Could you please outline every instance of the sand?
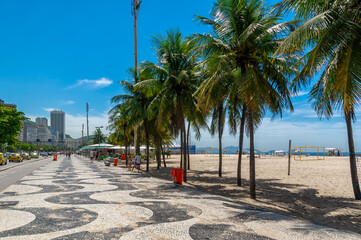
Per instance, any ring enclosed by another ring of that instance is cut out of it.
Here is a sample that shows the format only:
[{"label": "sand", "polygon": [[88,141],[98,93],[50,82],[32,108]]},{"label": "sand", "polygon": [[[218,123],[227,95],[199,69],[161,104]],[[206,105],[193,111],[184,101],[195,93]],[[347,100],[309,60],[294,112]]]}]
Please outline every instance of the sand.
[{"label": "sand", "polygon": [[[267,156],[256,159],[256,189],[257,199],[252,201],[249,197],[249,158],[244,155],[242,163],[242,188],[236,185],[237,155],[223,156],[223,177],[218,177],[218,156],[191,155],[191,168],[188,172],[188,181],[184,185],[239,200],[241,202],[247,203],[306,219],[315,223],[345,230],[361,233],[361,201],[354,200],[350,174],[349,159],[345,157],[328,157],[324,160],[296,161],[291,159],[291,173],[288,177],[288,157],[273,157]],[[167,166],[157,170],[155,160],[150,160],[150,170],[148,174],[152,176],[171,180],[171,169],[179,167],[180,155],[174,155],[166,160]],[[141,169],[146,170],[144,161]],[[359,176],[361,181],[361,168],[359,168]]]}]

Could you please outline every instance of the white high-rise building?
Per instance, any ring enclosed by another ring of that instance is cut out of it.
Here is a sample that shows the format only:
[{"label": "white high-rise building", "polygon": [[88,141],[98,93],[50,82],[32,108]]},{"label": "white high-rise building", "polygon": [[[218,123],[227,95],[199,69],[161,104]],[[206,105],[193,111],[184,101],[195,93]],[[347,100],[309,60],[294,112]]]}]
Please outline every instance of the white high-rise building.
[{"label": "white high-rise building", "polygon": [[37,125],[36,127],[35,123],[30,123],[29,125],[28,123],[27,130],[27,143],[36,144],[37,142]]},{"label": "white high-rise building", "polygon": [[48,119],[46,118],[42,118],[38,117],[37,119],[36,117],[36,125],[48,126]]},{"label": "white high-rise building", "polygon": [[43,125],[38,125],[37,128],[37,141],[44,145],[51,145],[52,143],[52,135],[50,131],[47,126]]},{"label": "white high-rise building", "polygon": [[65,137],[65,114],[63,111],[59,110],[55,110],[50,112],[50,119],[51,129],[53,129],[59,132],[59,137],[58,142],[63,143],[64,143]]}]

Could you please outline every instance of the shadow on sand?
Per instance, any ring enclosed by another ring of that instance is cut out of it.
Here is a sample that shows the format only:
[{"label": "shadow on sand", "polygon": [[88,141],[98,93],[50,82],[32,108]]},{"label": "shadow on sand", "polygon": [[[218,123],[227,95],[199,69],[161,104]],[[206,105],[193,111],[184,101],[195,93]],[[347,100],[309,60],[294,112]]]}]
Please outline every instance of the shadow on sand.
[{"label": "shadow on sand", "polygon": [[[242,178],[242,187],[236,186],[236,177],[218,177],[218,171],[201,171],[189,170],[187,182],[185,185],[194,188],[207,192],[225,196],[241,202],[250,204],[275,211],[284,214],[300,217],[320,225],[323,225],[342,230],[347,230],[361,234],[361,202],[350,198],[345,198],[325,197],[319,196],[317,190],[298,184],[288,184],[280,183],[277,178],[271,179],[256,179],[257,200],[253,200],[249,199],[249,181]],[[142,171],[146,175],[171,181],[174,181],[171,177],[171,167],[162,167],[158,170],[153,160],[151,161],[150,168],[150,172]],[[145,163],[141,166],[145,171]],[[169,164],[169,166],[176,166],[180,165]]]}]

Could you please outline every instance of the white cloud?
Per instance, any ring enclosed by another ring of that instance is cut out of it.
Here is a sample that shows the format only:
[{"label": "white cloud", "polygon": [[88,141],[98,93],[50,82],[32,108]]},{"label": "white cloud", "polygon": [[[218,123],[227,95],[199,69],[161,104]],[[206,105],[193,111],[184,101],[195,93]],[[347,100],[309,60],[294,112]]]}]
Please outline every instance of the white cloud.
[{"label": "white cloud", "polygon": [[49,112],[56,110],[58,109],[52,108],[43,108],[44,111]]},{"label": "white cloud", "polygon": [[69,100],[68,101],[64,101],[60,104],[63,105],[70,105],[75,104],[75,101]]},{"label": "white cloud", "polygon": [[299,91],[299,92],[292,94],[291,98],[292,97],[298,97],[303,96],[309,94],[309,91]]},{"label": "white cloud", "polygon": [[86,86],[92,88],[103,88],[108,86],[114,83],[113,82],[113,81],[107,78],[103,78],[105,77],[99,79],[93,80],[86,79],[78,80],[76,84],[73,85],[68,87],[67,89],[70,89],[75,88],[81,86]]}]

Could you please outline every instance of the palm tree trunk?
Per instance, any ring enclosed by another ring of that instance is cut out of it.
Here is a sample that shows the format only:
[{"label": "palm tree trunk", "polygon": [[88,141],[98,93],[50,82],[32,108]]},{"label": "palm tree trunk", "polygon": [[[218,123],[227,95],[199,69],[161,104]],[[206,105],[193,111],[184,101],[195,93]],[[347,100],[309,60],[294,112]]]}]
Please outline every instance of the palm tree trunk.
[{"label": "palm tree trunk", "polygon": [[[134,153],[136,156],[139,152],[140,153],[140,146],[138,146],[139,144],[138,129],[139,128],[138,124],[135,124],[134,129]],[[138,150],[139,148],[139,151]]]},{"label": "palm tree trunk", "polygon": [[127,125],[125,123],[124,126],[124,132],[125,148],[125,166],[128,166],[128,140],[126,132]]},{"label": "palm tree trunk", "polygon": [[243,147],[244,131],[246,112],[246,107],[244,106],[243,105],[242,114],[240,126],[239,144],[238,166],[237,164],[237,185],[240,186],[241,186],[241,169],[242,157]]},{"label": "palm tree trunk", "polygon": [[187,155],[186,138],[185,122],[183,117],[182,130],[183,128],[183,147],[184,151],[183,155],[184,153],[183,162],[183,181],[186,182],[187,182],[187,160],[186,162]]},{"label": "palm tree trunk", "polygon": [[345,117],[347,128],[348,140],[350,159],[350,164],[351,176],[353,188],[355,199],[359,200],[361,199],[361,195],[359,183],[357,173],[357,169],[355,153],[353,137],[352,123],[351,114],[345,112]]},{"label": "palm tree trunk", "polygon": [[182,126],[180,131],[181,139],[181,147],[180,151],[181,149],[180,160],[180,168],[184,167],[183,166],[183,156],[184,148],[183,150],[184,145],[183,144],[184,140],[183,137],[183,133]]},{"label": "palm tree trunk", "polygon": [[150,146],[149,139],[148,123],[147,121],[144,121],[145,133],[146,137],[145,135],[146,139],[146,172],[149,172],[149,144]]},{"label": "palm tree trunk", "polygon": [[222,148],[222,144],[223,126],[223,100],[222,102],[219,106],[218,111],[219,111],[218,116],[218,132],[219,150],[219,177],[222,177],[222,152],[223,154]]},{"label": "palm tree trunk", "polygon": [[163,142],[161,138],[160,139],[161,149],[163,160],[164,167],[166,167],[165,154],[163,147],[162,141]]},{"label": "palm tree trunk", "polygon": [[256,189],[255,176],[255,164],[254,145],[254,131],[253,120],[252,111],[251,108],[248,114],[249,118],[249,125],[250,143],[250,198],[252,199],[256,199],[256,194],[255,187]]},{"label": "palm tree trunk", "polygon": [[158,169],[160,169],[161,161],[161,146],[160,142],[162,141],[160,141],[158,136],[154,135],[155,144],[156,152],[157,168]]},{"label": "palm tree trunk", "polygon": [[188,123],[187,136],[187,146],[186,144],[187,148],[187,158],[188,162],[187,166],[188,168],[186,169],[190,170],[190,157],[189,144],[190,128],[191,125],[189,121]]}]

